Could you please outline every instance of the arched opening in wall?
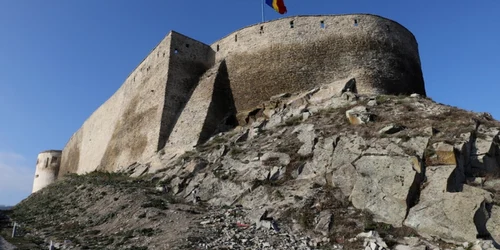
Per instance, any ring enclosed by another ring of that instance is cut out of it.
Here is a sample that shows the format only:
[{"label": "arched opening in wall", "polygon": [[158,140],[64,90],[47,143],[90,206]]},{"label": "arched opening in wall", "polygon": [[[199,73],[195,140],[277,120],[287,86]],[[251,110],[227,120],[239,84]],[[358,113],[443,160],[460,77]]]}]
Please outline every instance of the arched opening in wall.
[{"label": "arched opening in wall", "polygon": [[294,20],[290,21],[290,28],[294,28],[294,21],[292,21]]},{"label": "arched opening in wall", "polygon": [[237,42],[238,38],[236,34],[235,37],[235,42]]},{"label": "arched opening in wall", "polygon": [[358,26],[358,20],[356,19],[354,19],[354,26]]},{"label": "arched opening in wall", "polygon": [[390,29],[390,26],[388,25],[386,25],[386,29],[389,33]]},{"label": "arched opening in wall", "polygon": [[218,52],[220,50],[220,46],[218,45],[217,44],[216,51]]},{"label": "arched opening in wall", "polygon": [[54,157],[51,159],[51,163],[56,163],[58,159],[58,157]]},{"label": "arched opening in wall", "polygon": [[189,48],[190,45],[189,44],[185,44],[186,48]]},{"label": "arched opening in wall", "polygon": [[325,28],[325,24],[323,20],[321,21],[320,22],[320,26],[323,30]]},{"label": "arched opening in wall", "polygon": [[47,168],[49,163],[49,158],[47,158],[45,164],[45,168]]},{"label": "arched opening in wall", "polygon": [[263,34],[264,32],[264,26],[260,26],[260,29],[259,34]]},{"label": "arched opening in wall", "polygon": [[178,49],[174,49],[174,54],[178,54],[179,53]]}]

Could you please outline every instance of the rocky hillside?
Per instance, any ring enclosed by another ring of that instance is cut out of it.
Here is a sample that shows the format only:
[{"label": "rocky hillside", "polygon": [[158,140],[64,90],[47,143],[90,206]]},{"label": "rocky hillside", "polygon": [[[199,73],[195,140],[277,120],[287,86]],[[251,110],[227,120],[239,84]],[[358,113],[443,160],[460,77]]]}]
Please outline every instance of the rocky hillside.
[{"label": "rocky hillside", "polygon": [[41,238],[40,247],[52,240],[60,249],[397,249],[495,249],[500,238],[500,174],[500,123],[485,113],[473,113],[437,103],[418,96],[359,96],[352,92],[336,93],[332,85],[301,93],[288,93],[273,97],[259,108],[240,115],[238,119],[242,126],[213,137],[209,141],[182,155],[171,155],[161,151],[145,164],[135,164],[113,174],[97,172],[82,176],[71,175],[32,195],[8,213],[12,218],[23,225],[25,237]]}]

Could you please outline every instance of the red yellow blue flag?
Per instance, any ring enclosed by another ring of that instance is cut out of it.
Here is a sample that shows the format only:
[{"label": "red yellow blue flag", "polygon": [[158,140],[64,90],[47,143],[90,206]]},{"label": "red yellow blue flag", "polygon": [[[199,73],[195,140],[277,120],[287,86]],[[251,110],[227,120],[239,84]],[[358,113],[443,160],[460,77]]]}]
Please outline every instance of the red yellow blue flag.
[{"label": "red yellow blue flag", "polygon": [[273,8],[276,11],[281,14],[285,14],[287,11],[287,9],[284,3],[284,0],[266,0],[266,4]]}]

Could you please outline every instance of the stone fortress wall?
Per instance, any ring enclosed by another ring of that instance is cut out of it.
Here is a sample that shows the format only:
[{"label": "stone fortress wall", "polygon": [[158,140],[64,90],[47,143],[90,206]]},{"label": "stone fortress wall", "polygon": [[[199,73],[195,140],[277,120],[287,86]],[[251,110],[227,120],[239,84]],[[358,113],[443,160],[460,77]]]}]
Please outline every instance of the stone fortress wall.
[{"label": "stone fortress wall", "polygon": [[35,174],[32,191],[34,193],[55,181],[57,177],[59,170],[61,160],[61,156],[62,150],[48,150],[42,152],[38,154]]},{"label": "stone fortress wall", "polygon": [[[98,169],[113,171],[145,159],[164,147],[167,152],[178,153],[202,142],[218,131],[220,123],[236,113],[251,110],[274,95],[286,92],[296,92],[340,80],[354,77],[357,81],[357,92],[363,93],[407,94],[416,93],[426,95],[416,39],[410,31],[393,21],[375,15],[356,14],[352,15],[306,16],[289,17],[250,26],[234,32],[209,46],[200,42],[172,31],[162,40],[129,76],[118,90],[86,120],[82,127],[73,135],[63,150],[59,175],[88,172]],[[339,92],[344,86],[339,86]]]},{"label": "stone fortress wall", "polygon": [[238,110],[250,109],[273,95],[286,91],[293,92],[332,82],[337,79],[356,77],[358,84],[357,89],[359,93],[388,93],[406,94],[417,93],[425,95],[425,91],[419,56],[417,41],[411,32],[396,22],[378,16],[358,14],[360,15],[303,16],[290,17],[246,27],[227,36],[211,45],[216,52],[216,60],[226,60],[232,90]]},{"label": "stone fortress wall", "polygon": [[189,94],[199,77],[211,66],[207,58],[211,56],[209,46],[184,36],[175,32],[171,32],[162,40],[129,76],[118,90],[86,120],[82,127],[73,135],[63,150],[63,158],[60,171],[61,175],[68,173],[86,173],[97,169],[104,170],[113,170],[120,166],[129,165],[131,159],[140,160],[143,156],[151,155],[164,146],[166,141],[165,132],[171,130],[184,105],[189,98]]}]

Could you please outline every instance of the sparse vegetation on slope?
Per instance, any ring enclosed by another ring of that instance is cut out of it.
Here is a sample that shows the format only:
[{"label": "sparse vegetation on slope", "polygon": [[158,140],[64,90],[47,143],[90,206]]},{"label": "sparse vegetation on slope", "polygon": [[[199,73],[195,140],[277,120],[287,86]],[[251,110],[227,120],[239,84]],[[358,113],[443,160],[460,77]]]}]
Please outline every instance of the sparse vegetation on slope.
[{"label": "sparse vegetation on slope", "polygon": [[[120,173],[93,172],[86,175],[69,175],[28,198],[14,209],[10,216],[24,225],[28,234],[39,239],[62,241],[67,240],[78,249],[186,249],[228,247],[249,249],[267,246],[286,249],[302,244],[308,247],[323,248],[342,246],[346,249],[360,249],[364,243],[357,236],[361,232],[377,231],[389,248],[404,243],[404,236],[419,237],[419,230],[403,224],[413,208],[421,203],[421,193],[429,192],[428,187],[440,181],[425,173],[431,165],[458,164],[455,158],[466,157],[469,151],[457,151],[450,148],[477,143],[496,145],[491,135],[500,124],[484,114],[478,114],[438,104],[427,98],[382,95],[351,100],[336,96],[341,104],[314,109],[299,108],[300,112],[296,114],[294,108],[302,105],[303,99],[296,99],[299,104],[289,103],[291,108],[276,111],[277,121],[270,117],[256,117],[254,123],[214,137],[207,142],[170,161],[161,161],[163,170],[136,178],[129,178],[131,174],[144,170],[139,163]],[[467,172],[464,182],[483,188],[495,194],[500,190],[495,183],[498,173]],[[354,125],[346,117],[346,111],[358,106],[369,106],[371,122]],[[264,209],[282,231],[277,232],[258,229]],[[494,158],[497,150],[482,155]],[[436,240],[440,247],[452,247]],[[160,151],[159,157],[170,158]],[[499,204],[496,197],[491,204]]]}]

